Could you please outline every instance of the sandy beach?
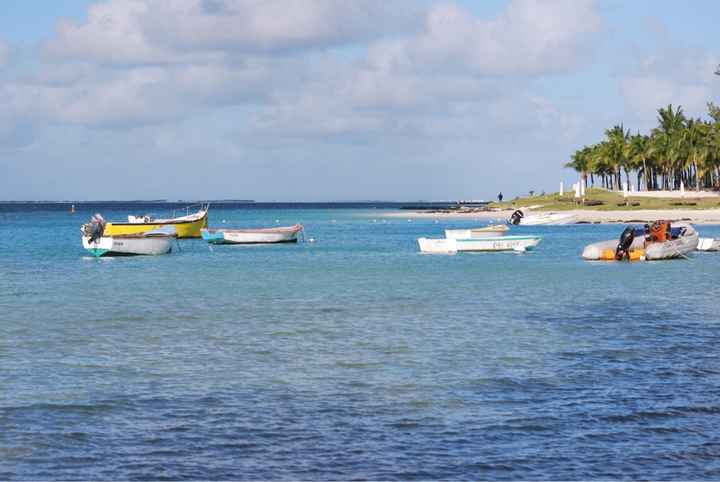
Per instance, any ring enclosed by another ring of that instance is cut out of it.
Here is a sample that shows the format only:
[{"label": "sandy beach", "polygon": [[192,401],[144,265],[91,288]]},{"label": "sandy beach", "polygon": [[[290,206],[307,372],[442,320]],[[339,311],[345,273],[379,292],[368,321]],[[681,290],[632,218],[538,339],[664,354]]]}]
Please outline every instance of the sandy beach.
[{"label": "sandy beach", "polygon": [[[649,222],[660,219],[665,219],[673,221],[686,221],[695,224],[720,224],[720,209],[701,210],[685,209],[667,209],[663,210],[602,211],[596,210],[583,210],[555,211],[565,213],[574,213],[575,223],[608,223]],[[464,219],[488,222],[503,222],[509,218],[514,210],[499,210],[498,211],[444,212],[400,211],[383,214],[383,217],[413,219],[423,218],[438,219]],[[545,214],[553,211],[531,210],[532,214]]]}]

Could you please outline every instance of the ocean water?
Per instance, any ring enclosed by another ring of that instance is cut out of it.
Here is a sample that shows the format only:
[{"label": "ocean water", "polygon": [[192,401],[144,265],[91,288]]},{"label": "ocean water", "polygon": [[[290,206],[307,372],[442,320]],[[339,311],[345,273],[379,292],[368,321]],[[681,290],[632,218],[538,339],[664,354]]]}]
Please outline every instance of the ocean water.
[{"label": "ocean water", "polygon": [[[110,220],[163,206],[82,206],[71,216],[66,206],[0,205],[0,480],[99,479],[113,480],[216,479],[707,479],[720,477],[720,315],[718,308],[720,254],[696,253],[687,260],[636,264],[583,262],[579,255],[585,243],[619,236],[622,226],[513,227],[516,233],[539,233],[545,237],[535,253],[420,255],[416,243],[417,236],[442,236],[442,229],[477,223],[383,217],[390,209],[362,204],[350,209],[308,205],[221,206],[211,209],[210,224],[216,226],[249,226],[303,223],[313,243],[273,246],[218,246],[211,248],[201,240],[183,240],[170,256],[88,259],[80,245],[79,225],[98,209]],[[720,226],[700,226],[701,235],[720,236]]]}]

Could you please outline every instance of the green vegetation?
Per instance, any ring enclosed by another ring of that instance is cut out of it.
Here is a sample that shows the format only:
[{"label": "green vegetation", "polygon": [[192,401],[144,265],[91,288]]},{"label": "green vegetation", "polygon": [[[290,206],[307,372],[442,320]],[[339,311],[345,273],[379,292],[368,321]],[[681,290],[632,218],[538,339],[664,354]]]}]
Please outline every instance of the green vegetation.
[{"label": "green vegetation", "polygon": [[597,180],[599,185],[608,189],[622,190],[622,175],[624,171],[626,183],[631,184],[631,173],[636,174],[636,188],[646,190],[678,190],[682,182],[687,189],[720,189],[720,107],[709,102],[708,109],[709,120],[686,118],[681,107],[674,109],[672,105],[658,110],[658,126],[648,135],[639,134],[633,135],[621,124],[605,131],[605,140],[576,151],[572,156],[572,161],[564,166],[576,170],[589,185],[595,186]]},{"label": "green vegetation", "polygon": [[713,197],[697,198],[692,198],[692,192],[687,192],[686,197],[681,199],[677,198],[650,198],[629,196],[626,200],[621,193],[609,191],[601,188],[591,188],[586,191],[585,202],[575,199],[572,191],[561,196],[557,193],[538,196],[530,196],[500,203],[490,203],[490,207],[509,209],[514,209],[531,206],[543,206],[539,209],[550,211],[558,211],[576,209],[583,209],[607,211],[622,210],[667,209],[720,209],[720,198]]}]

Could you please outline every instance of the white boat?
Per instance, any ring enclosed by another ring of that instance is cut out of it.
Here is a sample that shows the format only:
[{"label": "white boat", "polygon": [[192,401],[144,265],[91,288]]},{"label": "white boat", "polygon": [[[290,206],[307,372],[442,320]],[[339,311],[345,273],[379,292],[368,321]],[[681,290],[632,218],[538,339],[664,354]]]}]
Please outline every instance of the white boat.
[{"label": "white boat", "polygon": [[[128,224],[163,224],[186,223],[191,223],[200,220],[206,216],[209,208],[209,204],[205,205],[204,204],[199,206],[198,211],[191,214],[185,214],[187,215],[168,218],[155,218],[154,216],[147,214],[141,216],[131,215],[128,216]],[[184,209],[188,210],[190,206]]]},{"label": "white boat", "polygon": [[492,225],[480,228],[456,229],[449,229],[445,230],[445,235],[447,239],[457,239],[461,240],[468,239],[474,239],[495,236],[501,236],[510,229],[505,225]]},{"label": "white boat", "polygon": [[720,238],[710,238],[701,237],[698,242],[697,251],[720,251]]},{"label": "white boat", "polygon": [[418,242],[421,252],[426,253],[430,253],[453,254],[459,252],[474,252],[513,251],[524,252],[533,248],[539,244],[542,239],[540,236],[530,235],[524,236],[492,236],[483,238],[465,239],[439,239],[419,238]]},{"label": "white boat", "polygon": [[283,243],[294,243],[298,241],[299,234],[304,230],[303,225],[297,224],[292,226],[269,228],[239,229],[202,229],[201,234],[203,239],[212,244],[260,244]]},{"label": "white boat", "polygon": [[509,224],[518,225],[555,225],[568,224],[574,222],[575,215],[572,213],[553,213],[531,214],[525,214],[522,210],[518,209],[511,216],[508,221]]},{"label": "white boat", "polygon": [[621,260],[638,261],[647,260],[660,260],[678,258],[682,258],[697,248],[699,239],[698,232],[688,223],[678,223],[674,225],[667,221],[658,221],[640,228],[630,226],[624,230],[619,240],[608,240],[590,244],[584,248],[582,255],[583,259],[608,261]]},{"label": "white boat", "polygon": [[89,223],[81,227],[82,246],[95,257],[108,256],[156,255],[171,253],[173,240],[178,236],[173,226],[141,233],[109,236],[104,236],[104,220],[101,215],[96,214]]}]

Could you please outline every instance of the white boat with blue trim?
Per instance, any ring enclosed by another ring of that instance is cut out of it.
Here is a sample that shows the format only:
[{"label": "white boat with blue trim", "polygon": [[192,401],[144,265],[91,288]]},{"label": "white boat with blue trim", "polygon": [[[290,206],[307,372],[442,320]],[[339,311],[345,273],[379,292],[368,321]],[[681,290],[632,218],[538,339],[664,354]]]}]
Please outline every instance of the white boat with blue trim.
[{"label": "white boat with blue trim", "polygon": [[296,224],[292,226],[265,228],[235,229],[218,228],[220,229],[202,229],[201,234],[202,238],[211,244],[264,244],[287,243],[296,243],[300,234],[304,229],[301,224]]},{"label": "white boat with blue trim", "polygon": [[535,235],[519,235],[515,236],[491,236],[483,238],[461,239],[454,239],[450,238],[440,239],[419,238],[418,243],[422,253],[453,254],[459,252],[486,252],[509,251],[524,252],[532,249],[540,243],[542,237]]}]

